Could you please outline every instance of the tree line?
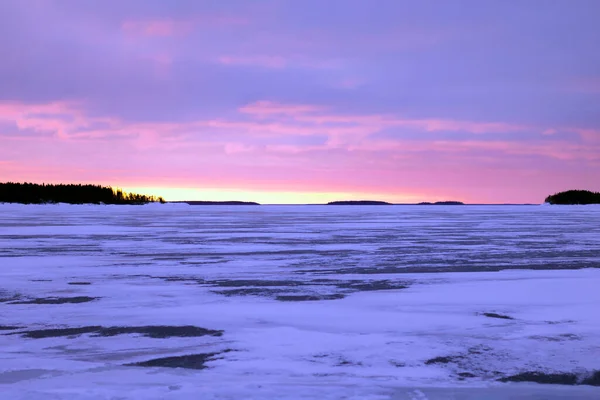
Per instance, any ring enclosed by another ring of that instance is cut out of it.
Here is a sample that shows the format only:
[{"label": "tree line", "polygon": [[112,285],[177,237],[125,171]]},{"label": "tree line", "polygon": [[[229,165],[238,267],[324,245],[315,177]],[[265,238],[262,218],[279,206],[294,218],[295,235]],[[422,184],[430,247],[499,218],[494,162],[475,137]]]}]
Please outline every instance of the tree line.
[{"label": "tree line", "polygon": [[119,189],[114,189],[110,186],[106,186],[86,184],[42,184],[6,182],[8,183],[0,183],[0,203],[42,204],[51,203],[86,204],[123,204],[140,205],[155,202],[165,203],[162,197],[151,196],[133,193],[126,193]]},{"label": "tree line", "polygon": [[595,192],[584,190],[569,190],[567,191],[561,192],[548,196],[545,200],[546,203],[553,204],[563,204],[561,205],[576,204],[584,205],[587,204],[600,204],[600,192]]}]

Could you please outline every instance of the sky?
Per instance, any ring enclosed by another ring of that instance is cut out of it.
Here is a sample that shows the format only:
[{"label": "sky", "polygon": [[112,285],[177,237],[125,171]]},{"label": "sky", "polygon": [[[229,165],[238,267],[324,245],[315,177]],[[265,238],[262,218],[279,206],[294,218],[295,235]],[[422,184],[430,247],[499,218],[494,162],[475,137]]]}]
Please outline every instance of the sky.
[{"label": "sky", "polygon": [[472,203],[541,203],[547,195],[566,189],[600,190],[600,1],[594,0],[151,0],[1,0],[0,5],[0,181],[60,183],[94,183],[163,196],[168,200],[244,200],[268,203],[314,203],[346,199],[368,199],[401,202],[456,200]]}]

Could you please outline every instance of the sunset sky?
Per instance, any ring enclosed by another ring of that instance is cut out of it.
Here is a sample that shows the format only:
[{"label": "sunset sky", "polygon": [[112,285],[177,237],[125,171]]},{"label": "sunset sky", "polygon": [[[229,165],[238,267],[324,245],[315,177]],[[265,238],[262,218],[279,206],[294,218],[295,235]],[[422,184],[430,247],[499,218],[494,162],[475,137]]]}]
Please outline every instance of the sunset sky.
[{"label": "sunset sky", "polygon": [[567,189],[600,190],[600,0],[180,0],[0,0],[0,181],[63,183],[97,183],[163,196],[168,200],[251,200],[267,203],[306,203],[345,199],[369,199],[402,202],[453,200],[478,203],[541,202],[548,194]]}]

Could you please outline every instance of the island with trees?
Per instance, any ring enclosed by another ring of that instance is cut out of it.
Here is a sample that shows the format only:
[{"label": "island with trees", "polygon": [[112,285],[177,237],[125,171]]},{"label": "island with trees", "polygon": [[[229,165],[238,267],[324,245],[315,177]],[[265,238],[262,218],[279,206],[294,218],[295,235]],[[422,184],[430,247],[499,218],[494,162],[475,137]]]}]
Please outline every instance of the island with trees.
[{"label": "island with trees", "polygon": [[464,203],[459,201],[439,201],[437,202],[423,202],[417,204],[419,205],[464,205]]},{"label": "island with trees", "polygon": [[600,204],[600,192],[594,192],[586,190],[568,190],[551,195],[545,198],[545,203],[553,205],[577,205]]},{"label": "island with trees", "polygon": [[[383,201],[365,200],[350,200],[346,201],[335,201],[327,203],[327,205],[362,205],[360,206],[369,205],[415,205],[415,204],[396,204]],[[464,203],[459,201],[439,201],[437,202],[423,202],[416,204],[416,205],[464,205]]]},{"label": "island with trees", "polygon": [[327,203],[327,205],[393,205],[390,203],[382,201],[366,200],[351,200],[349,201],[335,201]]},{"label": "island with trees", "polygon": [[0,203],[41,204],[63,203],[72,204],[107,204],[140,205],[157,202],[163,203],[166,201],[161,197],[151,196],[132,193],[126,193],[119,189],[114,189],[110,186],[106,186],[86,184],[42,184],[6,182],[8,183],[0,183]]}]

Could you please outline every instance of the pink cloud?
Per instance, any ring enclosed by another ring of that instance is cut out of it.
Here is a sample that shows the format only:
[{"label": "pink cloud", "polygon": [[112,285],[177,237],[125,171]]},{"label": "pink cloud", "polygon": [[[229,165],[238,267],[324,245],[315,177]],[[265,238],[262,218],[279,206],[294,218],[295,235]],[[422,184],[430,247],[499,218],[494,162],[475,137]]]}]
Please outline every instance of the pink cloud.
[{"label": "pink cloud", "polygon": [[499,122],[480,122],[437,119],[422,119],[400,118],[393,115],[383,115],[379,114],[369,115],[352,115],[323,113],[327,108],[313,105],[283,104],[266,101],[261,101],[250,104],[239,109],[243,113],[262,118],[272,116],[288,116],[298,121],[316,124],[352,124],[381,129],[385,127],[405,127],[429,132],[442,131],[463,131],[477,134],[528,131],[534,130],[539,128],[524,125]]},{"label": "pink cloud", "polygon": [[246,153],[254,151],[256,148],[256,146],[247,145],[240,143],[226,143],[224,146],[224,150],[226,154],[235,154]]},{"label": "pink cloud", "polygon": [[451,155],[470,153],[470,157],[485,152],[508,155],[542,156],[558,160],[579,160],[592,161],[600,159],[600,146],[592,147],[588,145],[579,145],[564,141],[542,142],[528,142],[476,140],[456,140],[452,141],[444,140],[427,141],[405,140],[379,140],[362,142],[355,145],[348,146],[348,151],[373,152],[387,152],[391,154],[401,154],[405,156],[411,153],[432,153]]},{"label": "pink cloud", "polygon": [[272,69],[294,68],[313,69],[339,69],[343,67],[343,62],[334,59],[293,56],[272,55],[258,54],[253,53],[251,54],[239,54],[223,55],[215,59],[217,63],[228,66],[245,66],[258,67]]},{"label": "pink cloud", "polygon": [[0,103],[0,120],[13,122],[21,130],[30,130],[38,132],[53,132],[59,137],[66,137],[68,128],[77,125],[85,125],[83,115],[78,108],[76,104],[63,102],[51,102],[53,103],[41,104]]},{"label": "pink cloud", "polygon": [[498,122],[478,122],[466,121],[446,120],[429,119],[425,120],[404,120],[398,121],[400,125],[404,125],[416,127],[429,131],[463,131],[477,134],[492,133],[503,133],[525,131],[532,129],[529,126]]},{"label": "pink cloud", "polygon": [[584,140],[590,142],[600,142],[600,130],[594,129],[571,128],[567,128],[564,130],[576,133]]},{"label": "pink cloud", "polygon": [[579,145],[564,141],[542,142],[535,142],[531,143],[527,142],[491,141],[436,141],[432,143],[434,147],[442,148],[448,152],[473,151],[473,150],[494,151],[500,152],[506,154],[531,156],[536,155],[543,156],[560,160],[591,160],[600,158],[600,147],[595,148],[585,145]]},{"label": "pink cloud", "polygon": [[123,32],[130,35],[151,37],[154,36],[160,37],[161,36],[166,37],[170,36],[183,35],[190,33],[193,29],[193,23],[190,21],[167,19],[162,20],[154,20],[144,21],[136,20],[126,21],[122,23],[121,28]]},{"label": "pink cloud", "polygon": [[[160,141],[201,140],[203,135],[215,130],[224,130],[247,140],[254,138],[275,138],[283,135],[312,136],[323,136],[327,138],[324,146],[331,148],[346,148],[355,150],[362,146],[377,146],[380,141],[369,137],[383,129],[395,127],[427,132],[457,131],[478,134],[535,131],[546,133],[564,130],[576,132],[590,141],[600,138],[599,131],[573,128],[545,128],[495,122],[480,122],[433,119],[411,119],[399,118],[392,115],[348,115],[331,113],[323,106],[304,104],[284,104],[267,101],[261,101],[239,108],[239,119],[210,119],[179,123],[134,123],[111,118],[87,116],[80,104],[64,103],[32,104],[0,103],[0,120],[14,122],[19,129],[27,129],[40,132],[54,132],[59,139],[69,139],[104,138],[114,136],[137,138],[140,145],[151,145]],[[507,146],[505,141],[439,141],[429,142],[429,146],[466,146],[502,150],[501,146]]]},{"label": "pink cloud", "polygon": [[287,145],[267,145],[264,149],[268,152],[280,154],[298,154],[314,152],[325,151],[329,149],[325,146],[309,146]]},{"label": "pink cloud", "polygon": [[302,104],[284,104],[268,101],[257,101],[259,102],[252,103],[246,106],[239,108],[239,112],[259,117],[267,117],[275,115],[289,115],[294,116],[302,114],[313,113],[324,110],[324,107]]},{"label": "pink cloud", "polygon": [[136,137],[140,135],[152,136],[156,135],[156,128],[164,132],[180,126],[176,124],[150,124],[126,123],[116,118],[104,117],[91,117],[87,115],[82,104],[65,102],[54,102],[45,104],[0,103],[0,121],[13,122],[18,129],[44,133],[51,132],[57,138],[63,140],[92,139],[115,137]]},{"label": "pink cloud", "polygon": [[53,102],[41,104],[26,104],[15,102],[4,102],[0,104],[0,118],[7,119],[13,119],[19,116],[30,114],[59,114],[72,108],[71,103],[61,102]]},{"label": "pink cloud", "polygon": [[187,18],[181,19],[166,18],[162,19],[138,20],[127,20],[121,23],[121,29],[125,34],[133,36],[156,37],[184,36],[189,34],[197,28],[213,27],[229,27],[237,25],[244,25],[248,23],[248,19],[238,16],[216,15],[203,15],[199,16],[192,16]]},{"label": "pink cloud", "polygon": [[383,129],[395,127],[427,132],[448,131],[455,131],[468,132],[476,134],[495,133],[524,132],[534,130],[539,128],[522,125],[497,122],[480,122],[434,119],[419,119],[399,118],[393,115],[374,114],[370,115],[352,115],[328,113],[326,107],[302,104],[284,104],[267,101],[261,101],[250,104],[239,109],[240,112],[251,117],[269,121],[269,123],[248,121],[231,123],[223,121],[218,122],[214,121],[212,126],[230,128],[234,127],[243,128],[248,130],[284,134],[312,135],[325,134],[329,136],[328,144],[333,147],[343,146],[356,140],[365,138]]}]

